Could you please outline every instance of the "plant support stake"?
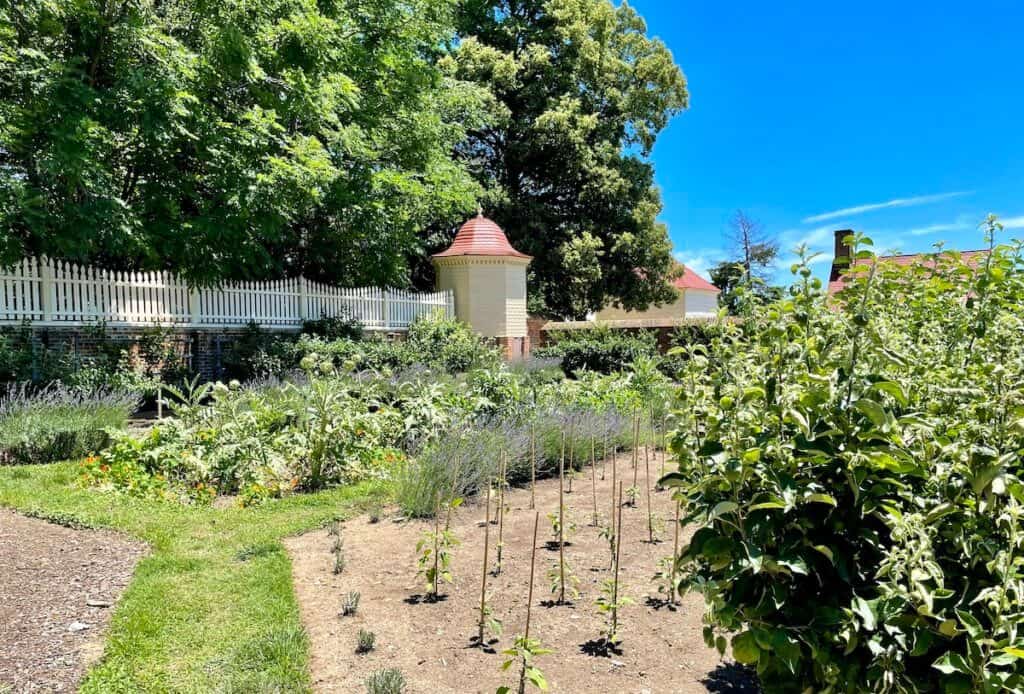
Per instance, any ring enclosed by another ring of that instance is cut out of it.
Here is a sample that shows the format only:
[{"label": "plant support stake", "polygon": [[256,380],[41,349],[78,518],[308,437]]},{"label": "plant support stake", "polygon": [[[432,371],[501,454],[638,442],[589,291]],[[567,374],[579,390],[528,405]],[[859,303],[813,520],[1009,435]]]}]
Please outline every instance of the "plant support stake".
[{"label": "plant support stake", "polygon": [[[485,502],[485,540],[483,556],[482,581],[481,589],[478,638],[480,647],[484,646],[484,630],[486,619],[485,615],[486,609],[486,596],[488,565],[489,541],[490,512],[489,493]],[[491,479],[488,482],[488,491],[491,487]]]}]

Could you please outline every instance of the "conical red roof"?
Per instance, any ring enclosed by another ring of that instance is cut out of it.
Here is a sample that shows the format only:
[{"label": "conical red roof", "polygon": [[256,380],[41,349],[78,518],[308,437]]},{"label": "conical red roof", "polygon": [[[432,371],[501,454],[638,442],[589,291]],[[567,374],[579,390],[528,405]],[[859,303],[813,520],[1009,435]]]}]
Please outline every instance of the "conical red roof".
[{"label": "conical red roof", "polygon": [[481,213],[476,217],[465,223],[458,232],[451,246],[446,250],[433,256],[435,258],[441,258],[459,256],[475,256],[508,257],[524,259],[532,259],[532,257],[515,250],[500,227]]}]

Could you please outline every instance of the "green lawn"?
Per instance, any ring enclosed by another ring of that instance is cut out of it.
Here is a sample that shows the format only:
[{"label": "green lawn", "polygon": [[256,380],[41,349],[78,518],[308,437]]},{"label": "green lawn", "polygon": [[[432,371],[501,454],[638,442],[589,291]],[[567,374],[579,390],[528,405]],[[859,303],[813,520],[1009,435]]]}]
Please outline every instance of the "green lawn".
[{"label": "green lawn", "polygon": [[273,501],[254,509],[188,508],[165,502],[146,501],[80,487],[73,462],[50,465],[0,468],[0,505],[65,524],[117,529],[149,543],[152,552],[137,565],[134,578],[116,607],[103,660],[89,672],[81,688],[85,692],[279,692],[308,691],[307,645],[291,583],[291,566],[280,539],[324,524],[331,519],[350,516],[388,496],[383,483],[371,483]]}]

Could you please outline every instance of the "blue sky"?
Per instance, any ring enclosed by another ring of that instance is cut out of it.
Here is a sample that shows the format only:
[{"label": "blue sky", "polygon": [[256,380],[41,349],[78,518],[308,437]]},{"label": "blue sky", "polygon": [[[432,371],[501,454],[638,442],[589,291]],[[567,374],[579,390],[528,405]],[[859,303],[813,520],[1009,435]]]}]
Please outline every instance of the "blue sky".
[{"label": "blue sky", "polygon": [[827,273],[834,229],[855,228],[871,235],[879,251],[924,252],[941,239],[951,248],[970,249],[983,245],[978,225],[990,211],[1000,215],[1009,227],[1005,237],[1024,237],[1024,7],[1022,0],[932,1],[897,0],[844,3],[798,0],[785,3],[633,0],[632,4],[647,20],[650,33],[665,41],[686,73],[691,91],[691,108],[674,120],[659,140],[653,156],[665,206],[662,219],[668,224],[678,258],[700,272],[727,256],[727,220],[740,207],[778,237],[784,251],[778,280],[789,277],[790,249],[802,241],[823,253],[816,270]]}]

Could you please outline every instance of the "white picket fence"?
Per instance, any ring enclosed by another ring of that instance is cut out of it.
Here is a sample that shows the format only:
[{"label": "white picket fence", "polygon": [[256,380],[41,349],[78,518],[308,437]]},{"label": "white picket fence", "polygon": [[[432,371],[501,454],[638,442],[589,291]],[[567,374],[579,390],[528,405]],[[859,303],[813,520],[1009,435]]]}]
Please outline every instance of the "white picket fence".
[{"label": "white picket fence", "polygon": [[25,321],[50,326],[71,326],[101,322],[114,325],[155,325],[206,328],[241,326],[254,322],[267,328],[282,329],[297,328],[304,320],[338,316],[354,317],[370,330],[404,331],[416,317],[439,311],[450,317],[455,313],[453,292],[419,293],[383,288],[342,288],[298,278],[263,282],[235,282],[212,288],[194,288],[168,272],[116,272],[42,258],[26,260],[12,267],[0,268],[0,325]]}]

